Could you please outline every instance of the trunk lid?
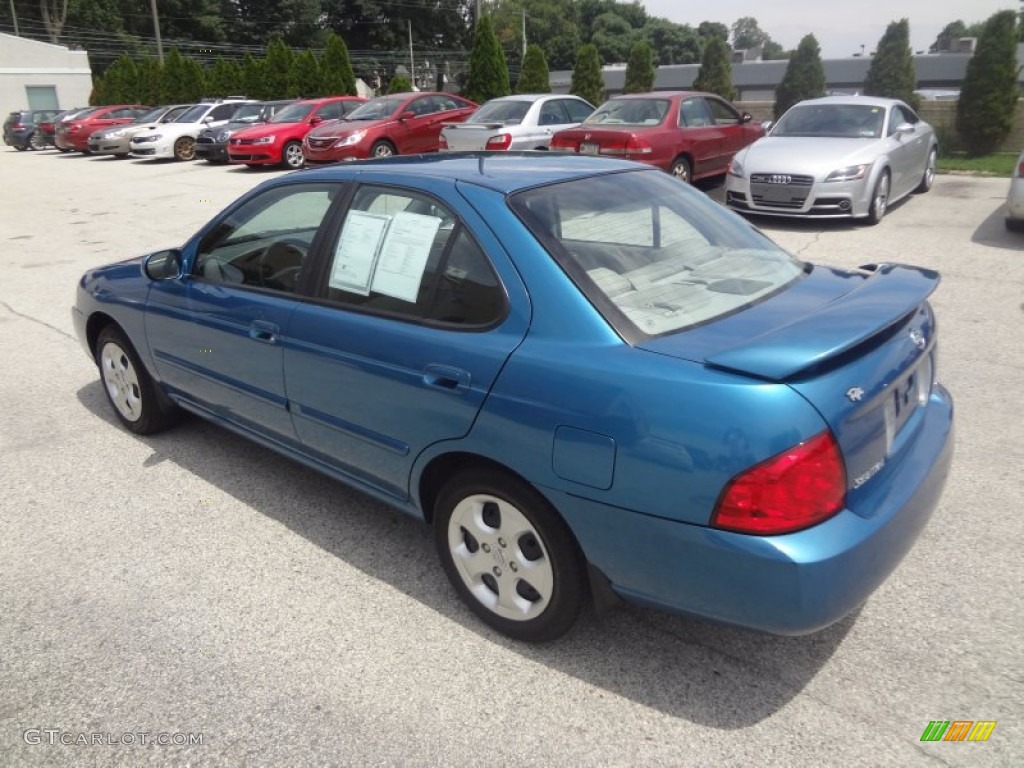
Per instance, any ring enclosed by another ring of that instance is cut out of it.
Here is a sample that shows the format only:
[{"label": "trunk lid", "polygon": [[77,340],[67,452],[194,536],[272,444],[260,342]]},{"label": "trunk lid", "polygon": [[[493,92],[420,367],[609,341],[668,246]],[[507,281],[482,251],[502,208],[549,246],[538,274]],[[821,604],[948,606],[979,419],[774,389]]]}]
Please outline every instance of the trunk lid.
[{"label": "trunk lid", "polygon": [[483,150],[487,148],[488,139],[500,133],[506,123],[498,121],[479,123],[459,123],[445,122],[442,132],[449,149],[455,151]]},{"label": "trunk lid", "polygon": [[939,277],[935,271],[896,265],[882,265],[865,272],[848,272],[816,267],[807,277],[785,291],[751,308],[690,331],[650,339],[637,345],[652,352],[693,360],[717,369],[760,380],[783,382],[802,395],[826,420],[842,449],[850,490],[858,488],[878,473],[913,433],[917,415],[930,394],[934,378],[935,320],[926,298],[937,288]]}]

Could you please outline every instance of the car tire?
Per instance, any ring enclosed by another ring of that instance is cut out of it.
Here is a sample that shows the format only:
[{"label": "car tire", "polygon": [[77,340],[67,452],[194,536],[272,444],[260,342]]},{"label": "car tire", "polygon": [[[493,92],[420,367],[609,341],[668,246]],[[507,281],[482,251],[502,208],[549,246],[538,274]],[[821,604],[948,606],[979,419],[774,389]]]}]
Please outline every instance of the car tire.
[{"label": "car tire", "polygon": [[937,150],[933,147],[929,152],[928,157],[923,175],[919,185],[915,188],[915,192],[920,194],[927,193],[933,185],[934,181],[937,163]]},{"label": "car tire", "polygon": [[669,171],[670,175],[688,184],[692,183],[692,170],[690,162],[686,157],[680,156],[673,161]]},{"label": "car tire", "polygon": [[871,225],[876,225],[881,221],[887,211],[890,188],[890,179],[888,171],[884,171],[877,181],[872,195],[872,199],[867,218],[867,223]]},{"label": "car tire", "polygon": [[131,432],[142,435],[151,434],[162,430],[169,426],[177,419],[178,413],[176,406],[160,391],[138,357],[137,353],[120,328],[115,325],[108,325],[99,334],[96,346],[96,361],[100,374],[101,383],[118,420]]},{"label": "car tire", "polygon": [[282,149],[282,166],[287,169],[292,170],[299,170],[304,166],[305,161],[300,142],[294,141],[288,141]]},{"label": "car tire", "polygon": [[44,138],[40,135],[38,131],[34,131],[28,139],[28,143],[31,149],[38,151],[45,149],[47,145]]},{"label": "car tire", "polygon": [[500,470],[485,468],[460,473],[446,483],[437,498],[434,511],[435,542],[445,572],[461,599],[483,622],[503,634],[529,643],[550,641],[566,633],[576,621],[587,594],[584,559],[571,532],[548,501],[533,487]]},{"label": "car tire", "polygon": [[1008,231],[1015,232],[1024,232],[1024,220],[1007,218],[1005,221],[1005,226]]},{"label": "car tire", "polygon": [[390,141],[384,140],[379,140],[374,143],[371,149],[370,156],[376,158],[384,158],[393,156],[398,154],[398,153],[395,147]]},{"label": "car tire", "polygon": [[190,137],[184,136],[176,140],[173,147],[174,159],[181,161],[190,161],[194,159],[196,155],[195,146],[195,141]]},{"label": "car tire", "polygon": [[63,153],[67,153],[71,151],[69,148],[55,147],[59,152]]},{"label": "car tire", "polygon": [[12,145],[17,151],[21,152],[26,151],[27,147],[27,145],[19,144],[14,144],[16,145]]}]

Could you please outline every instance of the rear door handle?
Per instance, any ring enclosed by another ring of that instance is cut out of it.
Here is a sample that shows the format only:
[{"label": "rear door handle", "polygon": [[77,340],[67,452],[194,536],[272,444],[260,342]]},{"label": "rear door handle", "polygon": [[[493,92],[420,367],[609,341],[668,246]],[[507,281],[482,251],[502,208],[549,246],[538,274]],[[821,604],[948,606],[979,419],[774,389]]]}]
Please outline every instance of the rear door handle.
[{"label": "rear door handle", "polygon": [[470,375],[467,371],[449,366],[434,364],[428,364],[424,370],[423,381],[427,386],[456,394],[461,394],[469,389],[470,381]]},{"label": "rear door handle", "polygon": [[264,343],[273,344],[277,343],[280,330],[278,325],[265,321],[255,320],[250,324],[249,334],[250,338]]}]

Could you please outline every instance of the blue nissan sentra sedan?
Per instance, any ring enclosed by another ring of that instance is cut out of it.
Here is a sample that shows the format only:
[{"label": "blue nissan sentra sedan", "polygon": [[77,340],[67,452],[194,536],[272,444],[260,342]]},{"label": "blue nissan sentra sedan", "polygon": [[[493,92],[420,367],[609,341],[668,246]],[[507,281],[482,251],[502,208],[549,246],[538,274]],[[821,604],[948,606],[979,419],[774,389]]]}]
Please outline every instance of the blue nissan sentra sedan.
[{"label": "blue nissan sentra sedan", "polygon": [[628,600],[778,634],[812,633],[850,613],[882,583],[909,550],[937,504],[952,458],[952,400],[936,379],[936,323],[928,299],[940,277],[931,270],[887,263],[846,270],[804,263],[782,250],[749,223],[659,170],[619,160],[570,156],[489,153],[364,161],[279,177],[260,185],[223,211],[180,247],[92,270],[81,279],[72,316],[120,423],[143,435],[168,427],[182,411],[192,411],[432,524],[442,565],[461,598],[487,625],[523,641],[548,641],[569,630],[589,595],[610,590]]}]

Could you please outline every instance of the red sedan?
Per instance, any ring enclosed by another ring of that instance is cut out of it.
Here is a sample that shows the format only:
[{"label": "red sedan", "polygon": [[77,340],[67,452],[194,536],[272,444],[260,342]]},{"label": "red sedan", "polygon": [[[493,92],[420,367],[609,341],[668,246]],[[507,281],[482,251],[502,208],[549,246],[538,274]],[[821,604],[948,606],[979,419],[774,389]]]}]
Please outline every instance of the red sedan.
[{"label": "red sedan", "polygon": [[90,154],[88,147],[88,140],[92,133],[115,126],[132,122],[136,117],[152,107],[142,105],[113,105],[97,108],[75,120],[58,125],[55,139],[57,147],[65,151],[72,150]]},{"label": "red sedan", "polygon": [[763,127],[753,121],[750,113],[741,113],[727,101],[713,94],[693,91],[622,95],[603,104],[579,126],[556,133],[550,143],[551,150],[621,157],[655,166],[686,182],[726,173],[733,154],[764,135]]},{"label": "red sedan", "polygon": [[477,104],[452,94],[439,92],[411,92],[386,95],[370,100],[342,121],[314,129],[306,137],[303,143],[303,154],[308,165],[330,164],[337,161],[415,153],[434,152],[438,150],[440,133],[445,123],[461,122],[476,110]]},{"label": "red sedan", "polygon": [[299,101],[280,110],[268,122],[241,130],[231,136],[227,147],[229,162],[254,167],[269,165],[282,165],[286,168],[297,169],[303,167],[303,155],[301,145],[304,136],[317,125],[343,118],[366,102],[365,98],[353,96],[336,96]]}]

